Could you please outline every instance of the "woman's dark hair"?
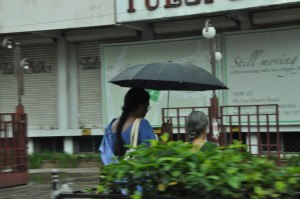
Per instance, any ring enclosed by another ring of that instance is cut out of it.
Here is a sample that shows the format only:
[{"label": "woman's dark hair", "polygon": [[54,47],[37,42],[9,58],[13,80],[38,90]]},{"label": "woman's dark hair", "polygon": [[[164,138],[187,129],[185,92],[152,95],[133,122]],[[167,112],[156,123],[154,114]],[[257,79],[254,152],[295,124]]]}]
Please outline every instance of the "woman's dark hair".
[{"label": "woman's dark hair", "polygon": [[119,120],[117,127],[116,135],[116,139],[114,145],[114,154],[117,156],[123,156],[125,153],[127,149],[124,147],[124,143],[121,134],[123,126],[127,118],[128,114],[129,114],[136,110],[141,105],[143,105],[149,102],[150,96],[148,92],[141,88],[136,88],[134,87],[129,90],[126,94],[124,98],[124,104],[122,108],[122,113]]}]

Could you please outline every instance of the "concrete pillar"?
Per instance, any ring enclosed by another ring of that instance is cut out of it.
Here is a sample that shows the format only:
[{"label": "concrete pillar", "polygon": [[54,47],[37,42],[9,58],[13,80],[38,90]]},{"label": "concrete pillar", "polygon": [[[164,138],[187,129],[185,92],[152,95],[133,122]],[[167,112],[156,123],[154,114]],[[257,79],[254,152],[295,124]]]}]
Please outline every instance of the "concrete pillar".
[{"label": "concrete pillar", "polygon": [[76,48],[74,43],[68,43],[68,78],[69,92],[68,107],[69,111],[68,112],[69,124],[69,128],[73,129],[77,129],[79,128],[78,119],[78,83],[77,72],[76,53]]},{"label": "concrete pillar", "polygon": [[66,153],[73,154],[74,152],[74,150],[73,137],[64,137],[64,152]]},{"label": "concrete pillar", "polygon": [[251,154],[258,154],[258,141],[257,134],[255,133],[250,133],[250,140],[248,135],[246,139],[246,144],[249,145],[249,144],[254,145],[256,146],[248,146],[248,152],[251,152]]},{"label": "concrete pillar", "polygon": [[34,152],[34,147],[33,138],[28,138],[27,147],[27,153],[29,154],[33,154]]},{"label": "concrete pillar", "polygon": [[58,120],[58,126],[59,130],[64,130],[68,128],[68,96],[67,81],[68,77],[67,64],[67,44],[65,40],[63,39],[57,39],[57,96]]}]

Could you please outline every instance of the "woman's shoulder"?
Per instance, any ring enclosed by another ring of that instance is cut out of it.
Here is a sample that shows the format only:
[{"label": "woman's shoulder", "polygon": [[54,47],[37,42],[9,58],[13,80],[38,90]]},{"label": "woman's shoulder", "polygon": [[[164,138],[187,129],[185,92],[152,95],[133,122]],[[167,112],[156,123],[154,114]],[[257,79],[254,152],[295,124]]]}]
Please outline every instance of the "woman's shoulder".
[{"label": "woman's shoulder", "polygon": [[[140,142],[143,142],[150,139],[156,139],[153,129],[148,120],[143,118],[143,120],[142,118],[140,122],[139,133],[139,138]],[[146,144],[149,145],[149,143]]]},{"label": "woman's shoulder", "polygon": [[110,131],[111,132],[114,124],[117,120],[117,118],[113,118],[115,119],[112,119],[110,123],[106,126],[105,131]]},{"label": "woman's shoulder", "polygon": [[140,127],[145,128],[152,128],[151,124],[150,123],[147,119],[141,118],[140,125]]}]

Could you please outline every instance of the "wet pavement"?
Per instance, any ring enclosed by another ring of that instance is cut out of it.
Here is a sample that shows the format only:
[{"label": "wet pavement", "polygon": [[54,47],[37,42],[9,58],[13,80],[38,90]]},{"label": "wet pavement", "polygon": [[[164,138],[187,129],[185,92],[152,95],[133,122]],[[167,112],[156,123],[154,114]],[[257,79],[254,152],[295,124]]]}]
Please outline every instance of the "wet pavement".
[{"label": "wet pavement", "polygon": [[[51,175],[52,169],[33,169],[29,170],[30,176],[30,182],[26,185],[16,186],[18,187],[4,188],[0,189],[0,199],[51,199],[52,189],[52,182]],[[96,187],[99,179],[99,168],[73,168],[69,169],[57,169],[59,173],[59,181],[60,185],[66,183],[73,190],[78,190],[92,188]]]}]

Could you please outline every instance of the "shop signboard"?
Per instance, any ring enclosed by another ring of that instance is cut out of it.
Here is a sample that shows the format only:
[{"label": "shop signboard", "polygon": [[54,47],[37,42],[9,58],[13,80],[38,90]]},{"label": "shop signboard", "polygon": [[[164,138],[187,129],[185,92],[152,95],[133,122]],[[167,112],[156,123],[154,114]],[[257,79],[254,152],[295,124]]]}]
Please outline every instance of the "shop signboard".
[{"label": "shop signboard", "polygon": [[220,12],[224,11],[237,10],[260,7],[269,6],[274,6],[284,4],[295,3],[300,1],[298,0],[220,0],[222,1],[214,0],[116,0],[116,19],[117,23],[128,22],[157,19],[175,17],[185,16],[199,14],[206,14]]}]

